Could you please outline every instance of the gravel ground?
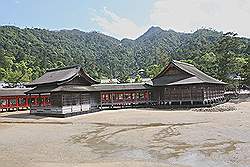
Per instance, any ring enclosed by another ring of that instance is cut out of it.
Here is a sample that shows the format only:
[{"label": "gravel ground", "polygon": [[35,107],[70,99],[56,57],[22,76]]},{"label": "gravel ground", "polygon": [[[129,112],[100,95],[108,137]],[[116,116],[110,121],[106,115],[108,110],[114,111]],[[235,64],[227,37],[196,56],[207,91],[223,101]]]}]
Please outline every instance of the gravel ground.
[{"label": "gravel ground", "polygon": [[212,108],[200,110],[196,109],[174,111],[150,109],[126,109],[100,112],[62,119],[63,118],[55,118],[31,116],[26,112],[0,113],[0,166],[7,167],[72,167],[98,167],[102,166],[107,167],[123,166],[148,167],[154,166],[155,167],[209,167],[213,166],[228,167],[245,167],[250,166],[250,102],[245,101],[237,103],[228,103]]}]

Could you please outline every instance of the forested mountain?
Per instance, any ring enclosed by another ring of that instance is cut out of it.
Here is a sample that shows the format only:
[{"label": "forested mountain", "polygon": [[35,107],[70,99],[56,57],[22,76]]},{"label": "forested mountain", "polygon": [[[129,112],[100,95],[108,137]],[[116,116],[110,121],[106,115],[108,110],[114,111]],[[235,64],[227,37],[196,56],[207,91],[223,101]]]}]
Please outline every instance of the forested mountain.
[{"label": "forested mountain", "polygon": [[140,37],[134,40],[128,39],[119,40],[109,36],[96,32],[84,32],[77,30],[69,30],[51,31],[43,29],[31,28],[22,29],[12,26],[0,26],[0,80],[4,80],[10,82],[27,82],[38,77],[44,73],[47,69],[79,64],[94,78],[101,78],[105,77],[112,78],[117,78],[125,82],[136,70],[144,69],[149,77],[152,77],[161,70],[164,65],[171,59],[184,60],[197,66],[211,75],[227,82],[234,76],[240,76],[243,78],[248,78],[249,68],[249,58],[250,54],[249,39],[235,37],[235,34],[231,33],[224,34],[213,30],[201,29],[193,33],[181,33],[170,30],[163,30],[158,27],[152,27]]}]

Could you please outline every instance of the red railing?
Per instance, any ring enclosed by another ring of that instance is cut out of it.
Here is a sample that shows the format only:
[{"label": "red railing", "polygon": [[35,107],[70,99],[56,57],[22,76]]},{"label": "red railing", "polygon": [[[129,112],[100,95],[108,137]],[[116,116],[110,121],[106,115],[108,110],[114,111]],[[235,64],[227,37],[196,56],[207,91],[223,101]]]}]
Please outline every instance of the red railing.
[{"label": "red railing", "polygon": [[102,92],[101,95],[101,101],[103,104],[108,103],[131,103],[144,102],[149,100],[150,98],[149,91],[135,91],[123,92],[119,91],[121,92]]},{"label": "red railing", "polygon": [[36,96],[32,95],[33,96],[28,96],[22,95],[24,96],[0,96],[0,110],[4,110],[3,109],[7,110],[12,109],[28,108],[31,106],[29,105],[36,106],[46,106],[50,105],[49,98],[49,96],[47,95]]}]

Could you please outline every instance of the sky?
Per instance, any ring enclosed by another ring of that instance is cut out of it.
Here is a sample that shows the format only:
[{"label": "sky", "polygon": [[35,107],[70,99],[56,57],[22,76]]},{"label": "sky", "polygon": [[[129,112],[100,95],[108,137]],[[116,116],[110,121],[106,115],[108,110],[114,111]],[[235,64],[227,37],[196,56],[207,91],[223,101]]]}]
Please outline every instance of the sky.
[{"label": "sky", "polygon": [[119,39],[126,38],[134,39],[143,34],[146,30],[152,26],[158,26],[165,30],[171,29],[180,32],[193,32],[200,28],[209,28],[225,32],[232,31],[237,33],[241,36],[250,38],[250,0],[0,0],[0,25],[12,25],[24,28],[27,27],[32,28],[43,28],[51,30],[72,29],[78,29],[86,32],[93,31],[97,31],[115,37]]}]

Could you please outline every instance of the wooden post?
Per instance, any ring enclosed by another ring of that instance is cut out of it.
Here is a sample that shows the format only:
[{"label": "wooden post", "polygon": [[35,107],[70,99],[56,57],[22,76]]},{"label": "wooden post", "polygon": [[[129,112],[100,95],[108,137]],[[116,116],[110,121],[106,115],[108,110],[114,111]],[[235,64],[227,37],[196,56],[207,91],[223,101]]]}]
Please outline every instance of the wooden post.
[{"label": "wooden post", "polygon": [[182,86],[180,90],[181,92],[181,100],[183,100],[183,88]]},{"label": "wooden post", "polygon": [[38,100],[38,105],[40,108],[41,102],[40,103],[41,98],[41,95],[40,92],[37,100]]},{"label": "wooden post", "polygon": [[148,98],[145,99],[147,107],[149,105],[150,101],[149,95],[149,91],[147,89],[146,93],[146,97]]},{"label": "wooden post", "polygon": [[[158,93],[158,104],[160,107],[161,95],[161,90],[159,88],[157,95]],[[159,92],[159,90],[160,90],[160,91]]]},{"label": "wooden post", "polygon": [[125,96],[125,92],[123,92],[123,105],[125,109],[126,103]]},{"label": "wooden post", "polygon": [[[83,112],[83,110],[82,106],[83,104],[82,103],[83,99],[82,101],[83,96],[82,98],[83,94],[81,92],[79,96],[80,98],[80,104],[81,108],[80,111]],[[90,108],[91,110],[91,105]]]},{"label": "wooden post", "polygon": [[18,112],[19,104],[19,100],[17,99],[19,99],[17,95],[16,98],[16,108]]},{"label": "wooden post", "polygon": [[100,99],[101,111],[102,109],[102,91],[100,94]]},{"label": "wooden post", "polygon": [[29,103],[30,113],[31,115],[31,94],[29,94]]},{"label": "wooden post", "polygon": [[113,100],[114,95],[112,91],[111,94],[111,103],[112,109],[114,107]]},{"label": "wooden post", "polygon": [[137,92],[135,92],[135,102],[137,106]]},{"label": "wooden post", "polygon": [[[70,94],[71,96],[71,114],[73,111],[73,105],[74,99],[72,93]],[[63,95],[61,93],[61,108],[63,105]],[[89,98],[89,104],[90,102],[90,96]]]},{"label": "wooden post", "polygon": [[192,86],[190,86],[190,99],[193,100],[192,93]]}]

